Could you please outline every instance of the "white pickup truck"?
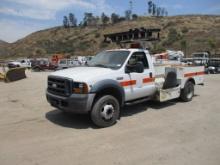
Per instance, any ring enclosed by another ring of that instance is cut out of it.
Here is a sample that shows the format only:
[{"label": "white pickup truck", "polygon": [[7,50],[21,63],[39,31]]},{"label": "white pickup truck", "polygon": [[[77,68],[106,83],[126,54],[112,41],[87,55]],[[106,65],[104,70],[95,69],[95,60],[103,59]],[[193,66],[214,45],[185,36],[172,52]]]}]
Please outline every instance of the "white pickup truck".
[{"label": "white pickup truck", "polygon": [[8,65],[9,68],[14,68],[18,67],[31,68],[31,61],[28,59],[20,59],[22,60],[13,61],[9,62]]},{"label": "white pickup truck", "polygon": [[58,71],[53,73],[48,76],[48,86],[46,96],[49,103],[53,106],[65,112],[70,112],[84,114],[90,114],[92,120],[98,127],[107,127],[113,125],[120,117],[120,111],[123,106],[142,102],[150,99],[154,99],[162,102],[177,98],[181,98],[182,101],[186,102],[191,101],[194,95],[194,85],[203,85],[204,81],[204,67],[199,66],[169,65],[154,65],[149,52],[143,49],[118,49],[112,50],[104,51],[95,56],[85,67],[79,67]]},{"label": "white pickup truck", "polygon": [[71,68],[74,67],[79,66],[79,61],[74,59],[61,59],[58,63],[58,69],[57,67],[58,70],[63,69]]}]

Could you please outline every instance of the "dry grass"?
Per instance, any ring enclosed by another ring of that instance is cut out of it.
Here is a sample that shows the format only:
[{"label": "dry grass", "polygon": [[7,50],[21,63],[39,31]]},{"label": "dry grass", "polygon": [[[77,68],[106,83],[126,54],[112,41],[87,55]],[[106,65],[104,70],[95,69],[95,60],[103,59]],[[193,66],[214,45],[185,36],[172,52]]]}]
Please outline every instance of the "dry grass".
[{"label": "dry grass", "polygon": [[187,52],[189,54],[196,51],[200,51],[211,50],[208,43],[208,40],[211,39],[215,40],[219,50],[220,48],[220,16],[174,16],[176,17],[157,18],[141,17],[136,21],[127,22],[123,22],[113,25],[109,25],[106,27],[102,27],[98,28],[94,27],[80,28],[69,29],[65,29],[61,27],[57,27],[37,32],[30,35],[25,38],[14,43],[9,45],[8,44],[1,49],[0,53],[0,57],[5,55],[10,57],[25,56],[30,57],[43,56],[47,56],[51,55],[55,53],[64,53],[72,55],[92,55],[98,52],[103,49],[115,48],[117,46],[113,44],[107,45],[102,43],[103,41],[103,34],[107,33],[118,32],[130,29],[130,28],[145,27],[157,27],[162,29],[161,36],[162,39],[160,44],[166,41],[168,35],[169,29],[174,28],[178,33],[181,37],[181,39],[176,41],[173,43],[165,46],[165,48],[172,49],[182,49],[180,44],[181,40],[186,40],[188,45]]}]

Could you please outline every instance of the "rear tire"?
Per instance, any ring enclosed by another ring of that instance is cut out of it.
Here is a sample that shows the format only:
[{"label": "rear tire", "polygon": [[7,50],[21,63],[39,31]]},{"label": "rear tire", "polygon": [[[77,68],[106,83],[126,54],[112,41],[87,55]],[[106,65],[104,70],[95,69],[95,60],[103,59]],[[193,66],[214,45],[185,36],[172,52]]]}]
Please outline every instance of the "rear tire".
[{"label": "rear tire", "polygon": [[119,117],[120,111],[120,106],[118,100],[114,97],[110,95],[106,95],[99,98],[98,98],[93,107],[91,113],[91,118],[94,124],[99,127],[108,127],[114,125]]},{"label": "rear tire", "polygon": [[180,97],[182,101],[187,102],[191,101],[194,95],[194,84],[190,81],[186,82],[186,83],[184,87],[185,88],[181,90],[181,94]]}]

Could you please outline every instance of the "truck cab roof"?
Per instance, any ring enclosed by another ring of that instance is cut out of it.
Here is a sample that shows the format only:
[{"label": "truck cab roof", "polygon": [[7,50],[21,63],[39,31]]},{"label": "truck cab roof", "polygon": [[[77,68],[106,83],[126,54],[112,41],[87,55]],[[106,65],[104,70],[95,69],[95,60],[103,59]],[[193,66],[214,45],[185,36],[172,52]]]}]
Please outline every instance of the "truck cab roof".
[{"label": "truck cab roof", "polygon": [[125,49],[117,49],[105,50],[108,51],[124,51],[135,52],[139,52],[137,51],[141,52],[139,51],[144,52],[149,52],[149,51],[145,49],[131,48],[127,48],[129,49],[123,48]]}]

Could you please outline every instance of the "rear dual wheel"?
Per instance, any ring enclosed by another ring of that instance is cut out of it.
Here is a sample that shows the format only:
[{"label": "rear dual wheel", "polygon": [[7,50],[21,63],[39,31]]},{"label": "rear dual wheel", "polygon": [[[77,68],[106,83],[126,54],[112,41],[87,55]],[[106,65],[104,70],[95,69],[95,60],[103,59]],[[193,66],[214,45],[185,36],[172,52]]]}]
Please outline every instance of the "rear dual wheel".
[{"label": "rear dual wheel", "polygon": [[108,127],[114,125],[119,117],[120,111],[120,106],[118,100],[114,97],[110,95],[106,95],[97,99],[97,100],[95,103],[91,112],[91,118],[94,124],[98,126],[99,127]]}]

